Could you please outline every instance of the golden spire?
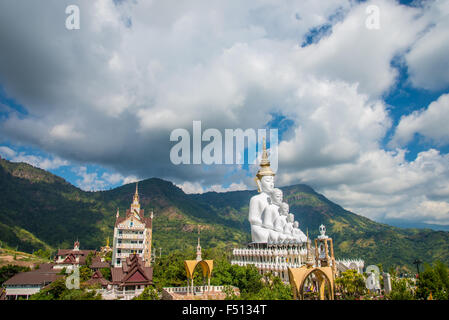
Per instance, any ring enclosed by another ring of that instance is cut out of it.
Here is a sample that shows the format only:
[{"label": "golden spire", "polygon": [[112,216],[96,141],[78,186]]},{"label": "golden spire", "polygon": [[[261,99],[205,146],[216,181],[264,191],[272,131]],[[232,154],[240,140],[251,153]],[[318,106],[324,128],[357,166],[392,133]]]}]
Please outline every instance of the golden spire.
[{"label": "golden spire", "polygon": [[134,197],[133,201],[138,203],[139,202],[138,187],[138,181],[136,184],[136,188],[134,196]]},{"label": "golden spire", "polygon": [[107,237],[106,246],[107,247],[109,247],[109,237]]},{"label": "golden spire", "polygon": [[131,211],[133,211],[139,213],[140,213],[140,205],[139,201],[138,186],[138,181],[136,184],[136,188],[135,193],[133,199],[133,201],[131,205]]},{"label": "golden spire", "polygon": [[259,179],[259,180],[264,176],[274,176],[275,174],[270,167],[270,162],[268,158],[268,153],[266,147],[266,140],[264,136],[263,138],[263,142],[262,159],[260,163],[260,168],[256,175],[257,179]]}]

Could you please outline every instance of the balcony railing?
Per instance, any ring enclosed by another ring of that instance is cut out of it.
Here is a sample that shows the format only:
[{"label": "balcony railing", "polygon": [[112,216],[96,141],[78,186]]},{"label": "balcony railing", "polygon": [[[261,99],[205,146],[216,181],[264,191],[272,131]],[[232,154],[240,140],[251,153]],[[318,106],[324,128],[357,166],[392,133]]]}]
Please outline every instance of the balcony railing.
[{"label": "balcony railing", "polygon": [[139,239],[143,240],[144,238],[144,234],[117,234],[117,238],[120,239]]},{"label": "balcony railing", "polygon": [[126,249],[142,249],[144,248],[144,244],[143,243],[141,244],[122,243],[118,243],[117,246],[117,248]]}]

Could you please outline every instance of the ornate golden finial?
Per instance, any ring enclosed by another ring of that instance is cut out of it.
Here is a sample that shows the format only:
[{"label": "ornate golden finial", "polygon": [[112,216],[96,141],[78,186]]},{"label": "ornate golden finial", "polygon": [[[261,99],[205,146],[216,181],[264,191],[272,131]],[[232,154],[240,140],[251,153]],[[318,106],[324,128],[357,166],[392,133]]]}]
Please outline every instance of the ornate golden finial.
[{"label": "ornate golden finial", "polygon": [[107,247],[109,247],[109,237],[107,237],[106,246]]},{"label": "ornate golden finial", "polygon": [[136,188],[135,193],[133,197],[133,201],[131,205],[131,211],[138,213],[140,213],[140,205],[139,201],[138,186],[138,181],[136,184]]},{"label": "ornate golden finial", "polygon": [[138,182],[136,182],[136,188],[134,198],[135,201],[136,199],[138,203],[139,200],[138,189]]},{"label": "ornate golden finial", "polygon": [[270,167],[270,162],[268,158],[268,153],[266,147],[266,140],[264,136],[263,139],[263,143],[262,158],[260,164],[260,168],[256,175],[257,179],[259,179],[259,180],[264,176],[275,176],[275,174]]}]

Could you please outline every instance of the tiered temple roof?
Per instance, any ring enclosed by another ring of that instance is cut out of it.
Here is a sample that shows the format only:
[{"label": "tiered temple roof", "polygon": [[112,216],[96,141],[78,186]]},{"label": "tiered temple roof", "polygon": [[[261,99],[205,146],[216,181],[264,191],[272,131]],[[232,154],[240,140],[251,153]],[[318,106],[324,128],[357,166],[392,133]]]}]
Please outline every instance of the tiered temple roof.
[{"label": "tiered temple roof", "polygon": [[102,288],[103,287],[107,287],[111,282],[104,278],[102,274],[99,270],[97,270],[88,281],[85,282],[85,284],[90,285],[100,284]]},{"label": "tiered temple roof", "polygon": [[117,267],[111,268],[112,278],[112,283],[120,286],[143,285],[151,285],[153,276],[153,267],[145,267],[142,258],[137,255],[138,254],[133,254],[126,258],[125,262],[123,263],[121,267]]}]

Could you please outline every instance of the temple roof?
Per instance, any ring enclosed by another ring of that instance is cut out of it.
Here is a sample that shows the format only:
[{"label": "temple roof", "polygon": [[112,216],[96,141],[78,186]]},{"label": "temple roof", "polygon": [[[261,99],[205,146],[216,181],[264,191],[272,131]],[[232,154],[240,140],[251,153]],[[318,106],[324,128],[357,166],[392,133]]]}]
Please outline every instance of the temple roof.
[{"label": "temple roof", "polygon": [[104,278],[102,274],[98,269],[92,276],[91,279],[87,280],[85,283],[85,284],[90,285],[99,284],[103,287],[105,287],[110,284],[111,284],[111,282]]},{"label": "temple roof", "polygon": [[132,285],[147,285],[152,284],[153,271],[153,267],[145,267],[142,258],[137,255],[138,254],[133,254],[126,258],[121,267],[117,267],[111,268],[112,282],[121,286]]},{"label": "temple roof", "polygon": [[97,256],[92,259],[92,264],[91,262],[90,268],[95,269],[105,268],[109,268],[110,267],[110,263],[106,261],[101,261],[101,258]]},{"label": "temple roof", "polygon": [[58,274],[62,270],[56,270],[51,268],[52,265],[48,264],[42,264],[40,268],[32,271],[18,273],[3,283],[5,286],[12,285],[45,285],[54,281],[58,278],[65,276]]}]

